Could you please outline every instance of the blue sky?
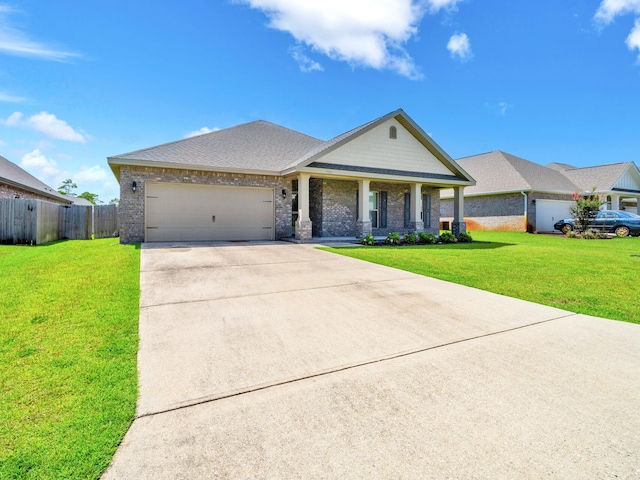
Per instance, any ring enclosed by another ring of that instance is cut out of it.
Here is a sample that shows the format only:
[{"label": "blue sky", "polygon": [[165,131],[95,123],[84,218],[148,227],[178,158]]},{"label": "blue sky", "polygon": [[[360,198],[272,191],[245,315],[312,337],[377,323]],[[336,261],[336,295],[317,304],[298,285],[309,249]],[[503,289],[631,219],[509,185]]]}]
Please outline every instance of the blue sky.
[{"label": "blue sky", "polygon": [[325,140],[401,107],[455,159],[498,149],[540,163],[559,162],[582,166],[633,160],[640,165],[640,0],[540,0],[535,2],[506,0],[253,0],[170,1],[0,0],[0,153],[55,188],[67,177],[78,183],[78,193],[90,190],[106,202],[120,194],[105,157],[181,139],[195,131],[212,131],[261,118]]}]

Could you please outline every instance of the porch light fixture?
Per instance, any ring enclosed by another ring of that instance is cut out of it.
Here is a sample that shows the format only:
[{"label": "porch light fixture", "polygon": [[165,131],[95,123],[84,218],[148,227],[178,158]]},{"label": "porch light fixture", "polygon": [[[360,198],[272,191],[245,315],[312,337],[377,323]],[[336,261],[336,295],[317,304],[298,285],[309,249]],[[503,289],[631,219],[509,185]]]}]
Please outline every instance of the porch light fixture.
[{"label": "porch light fixture", "polygon": [[282,189],[282,198],[285,199],[286,197],[286,189]]},{"label": "porch light fixture", "polygon": [[135,181],[133,181],[131,187],[133,192],[136,192],[137,186],[137,182]]}]

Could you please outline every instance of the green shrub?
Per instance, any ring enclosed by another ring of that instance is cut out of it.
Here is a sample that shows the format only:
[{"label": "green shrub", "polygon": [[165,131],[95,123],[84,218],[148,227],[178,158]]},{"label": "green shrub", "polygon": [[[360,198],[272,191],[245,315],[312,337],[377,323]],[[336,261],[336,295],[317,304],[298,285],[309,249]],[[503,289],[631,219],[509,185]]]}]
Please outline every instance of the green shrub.
[{"label": "green shrub", "polygon": [[414,245],[418,242],[418,236],[415,232],[411,232],[404,235],[404,242],[408,244]]},{"label": "green shrub", "polygon": [[436,244],[437,242],[437,237],[433,234],[432,233],[420,232],[419,234],[419,238],[422,243],[429,244]]},{"label": "green shrub", "polygon": [[453,243],[457,243],[459,241],[458,240],[454,234],[448,231],[445,231],[440,234],[439,238],[439,242],[445,244]]},{"label": "green shrub", "polygon": [[397,232],[393,232],[388,234],[385,240],[385,244],[390,245],[401,245],[402,241],[399,233]]},{"label": "green shrub", "polygon": [[463,243],[471,243],[473,240],[470,234],[466,233],[467,232],[463,232],[459,234],[458,234],[457,238],[458,242]]},{"label": "green shrub", "polygon": [[363,245],[367,245],[372,246],[370,245],[375,245],[375,239],[373,235],[372,234],[368,234],[366,235],[360,239],[360,243]]},{"label": "green shrub", "polygon": [[566,235],[568,239],[569,238],[578,238],[578,233],[574,230],[569,230]]},{"label": "green shrub", "polygon": [[592,228],[587,230],[582,234],[582,238],[585,239],[603,239],[608,238],[607,234],[603,232],[601,232],[595,229]]}]

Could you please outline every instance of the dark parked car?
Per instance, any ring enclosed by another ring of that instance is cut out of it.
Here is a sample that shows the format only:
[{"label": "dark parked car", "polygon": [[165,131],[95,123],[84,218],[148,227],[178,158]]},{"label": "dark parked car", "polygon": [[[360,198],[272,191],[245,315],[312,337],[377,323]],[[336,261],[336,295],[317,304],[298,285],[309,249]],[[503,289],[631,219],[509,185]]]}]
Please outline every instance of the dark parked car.
[{"label": "dark parked car", "polygon": [[[620,237],[625,237],[629,235],[640,235],[640,216],[635,214],[624,211],[618,211],[605,210],[599,211],[591,221],[587,228],[592,228],[609,233],[613,233]],[[570,231],[575,229],[575,219],[564,219],[554,223],[554,228],[566,234]]]}]

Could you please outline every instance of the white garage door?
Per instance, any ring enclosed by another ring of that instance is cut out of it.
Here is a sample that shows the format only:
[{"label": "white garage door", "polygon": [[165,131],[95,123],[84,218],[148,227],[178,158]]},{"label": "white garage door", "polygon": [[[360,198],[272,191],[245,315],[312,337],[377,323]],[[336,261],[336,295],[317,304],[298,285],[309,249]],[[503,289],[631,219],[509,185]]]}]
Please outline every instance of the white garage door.
[{"label": "white garage door", "polygon": [[554,224],[559,220],[571,217],[570,207],[575,203],[571,201],[549,200],[544,200],[538,199],[536,202],[536,230],[539,232],[550,232],[554,231]]},{"label": "white garage door", "polygon": [[266,188],[213,186],[182,184],[146,183],[145,224],[145,241],[200,241],[223,240],[274,240],[274,190]]}]

